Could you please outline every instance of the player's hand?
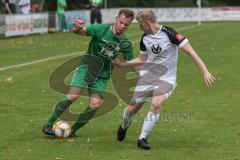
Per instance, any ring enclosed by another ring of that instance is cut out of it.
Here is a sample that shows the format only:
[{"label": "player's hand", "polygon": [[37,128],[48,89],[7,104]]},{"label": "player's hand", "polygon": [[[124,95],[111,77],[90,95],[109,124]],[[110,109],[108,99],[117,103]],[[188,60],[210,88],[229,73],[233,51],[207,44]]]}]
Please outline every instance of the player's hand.
[{"label": "player's hand", "polygon": [[118,59],[114,59],[112,62],[113,66],[121,67],[125,66],[123,65],[125,64]]},{"label": "player's hand", "polygon": [[84,26],[85,28],[85,25],[83,21],[79,19],[75,19],[77,20],[74,20],[73,25],[73,27],[74,25],[73,30],[81,30]]},{"label": "player's hand", "polygon": [[213,82],[214,84],[215,78],[207,71],[205,72],[204,73],[204,79],[205,83],[208,87],[212,86]]}]

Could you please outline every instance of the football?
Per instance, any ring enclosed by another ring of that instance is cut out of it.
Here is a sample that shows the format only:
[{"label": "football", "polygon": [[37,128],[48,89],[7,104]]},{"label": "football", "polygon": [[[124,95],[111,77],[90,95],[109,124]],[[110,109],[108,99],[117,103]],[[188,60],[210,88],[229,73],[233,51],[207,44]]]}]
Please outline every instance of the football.
[{"label": "football", "polygon": [[64,138],[68,137],[71,133],[71,128],[69,124],[67,122],[63,121],[60,121],[56,122],[53,126],[53,130],[56,137],[60,138]]}]

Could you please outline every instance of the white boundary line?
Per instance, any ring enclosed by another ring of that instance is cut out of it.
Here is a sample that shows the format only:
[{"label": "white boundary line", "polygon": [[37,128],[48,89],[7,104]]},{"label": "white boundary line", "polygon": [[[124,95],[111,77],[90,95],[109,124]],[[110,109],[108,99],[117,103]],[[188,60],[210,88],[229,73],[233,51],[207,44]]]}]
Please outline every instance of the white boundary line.
[{"label": "white boundary line", "polygon": [[77,55],[85,52],[82,51],[80,52],[76,52],[68,54],[56,56],[42,59],[34,61],[32,61],[16,65],[13,65],[0,68],[0,71],[6,70],[14,68],[17,68],[30,65],[39,63],[55,59],[66,57]]},{"label": "white boundary line", "polygon": [[[85,53],[85,51],[81,51],[79,52],[75,52],[63,55],[56,56],[42,59],[28,62],[15,65],[8,66],[0,68],[0,71],[2,71],[15,68],[19,68],[21,67],[30,65],[39,63],[48,61],[61,58],[66,57],[68,57],[78,55]],[[182,31],[188,29],[194,28],[197,26],[195,25],[190,25],[192,26],[188,26],[177,29],[177,31]],[[139,34],[140,33],[134,33],[136,34],[131,34],[127,37],[129,38],[130,37],[132,37]],[[132,41],[132,43],[135,43],[139,41],[140,40],[136,40]]]}]

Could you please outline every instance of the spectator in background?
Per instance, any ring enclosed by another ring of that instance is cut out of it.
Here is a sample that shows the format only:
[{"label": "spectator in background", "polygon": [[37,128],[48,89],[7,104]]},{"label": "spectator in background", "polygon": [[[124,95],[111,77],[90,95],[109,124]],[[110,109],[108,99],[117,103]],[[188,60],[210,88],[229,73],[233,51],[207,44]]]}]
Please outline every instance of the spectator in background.
[{"label": "spectator in background", "polygon": [[18,2],[18,6],[20,10],[21,15],[22,14],[29,14],[31,9],[31,7],[30,0],[21,0]]},{"label": "spectator in background", "polygon": [[65,10],[67,7],[66,0],[57,0],[57,11],[58,17],[60,24],[60,30],[64,32],[67,32],[67,27],[65,15]]},{"label": "spectator in background", "polygon": [[5,13],[8,14],[15,14],[16,12],[16,5],[14,0],[4,0],[3,2],[5,6]]},{"label": "spectator in background", "polygon": [[102,18],[101,9],[100,11],[103,2],[101,1],[103,0],[90,0],[89,3],[90,1],[90,6],[89,6],[91,9],[91,13],[90,17],[91,16],[90,18],[91,24],[97,23],[101,24],[102,22]]},{"label": "spectator in background", "polygon": [[31,12],[34,13],[40,12],[40,9],[38,4],[33,4],[31,7]]}]

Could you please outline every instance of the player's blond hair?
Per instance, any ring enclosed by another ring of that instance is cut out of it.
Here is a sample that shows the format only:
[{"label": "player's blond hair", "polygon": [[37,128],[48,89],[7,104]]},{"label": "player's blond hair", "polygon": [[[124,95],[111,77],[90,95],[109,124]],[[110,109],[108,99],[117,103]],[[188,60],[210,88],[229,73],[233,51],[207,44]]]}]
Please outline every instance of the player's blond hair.
[{"label": "player's blond hair", "polygon": [[133,20],[135,15],[134,16],[134,12],[132,10],[125,8],[120,10],[119,9],[118,16],[119,16],[123,14],[123,16],[124,14],[126,18]]},{"label": "player's blond hair", "polygon": [[145,9],[147,10],[143,10],[137,13],[136,18],[137,21],[147,20],[153,23],[157,22],[157,18],[153,10],[149,9]]}]

